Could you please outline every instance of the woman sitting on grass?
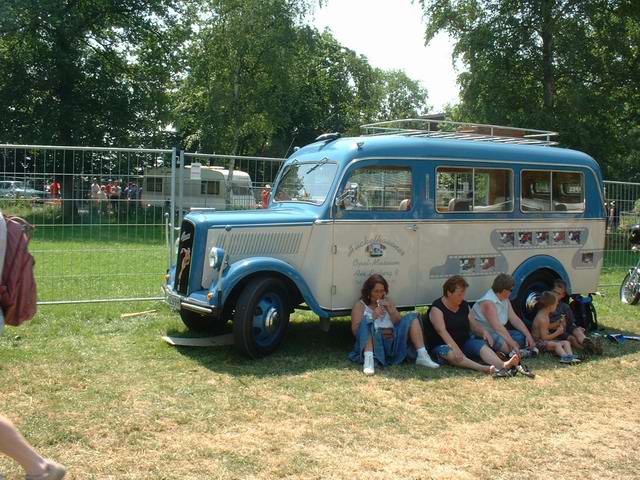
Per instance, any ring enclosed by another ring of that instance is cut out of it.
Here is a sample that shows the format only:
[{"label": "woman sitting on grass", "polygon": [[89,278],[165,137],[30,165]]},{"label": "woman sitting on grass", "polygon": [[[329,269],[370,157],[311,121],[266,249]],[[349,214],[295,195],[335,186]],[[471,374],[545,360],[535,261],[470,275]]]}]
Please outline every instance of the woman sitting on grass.
[{"label": "woman sitting on grass", "polygon": [[351,314],[352,330],[355,337],[355,348],[348,356],[352,361],[364,364],[363,371],[366,375],[374,375],[376,361],[383,366],[400,364],[407,359],[415,359],[415,364],[435,369],[439,365],[431,360],[424,345],[423,333],[417,314],[413,313],[401,317],[393,302],[387,296],[389,289],[387,281],[380,275],[374,274],[367,279],[362,287],[360,300],[353,306]]},{"label": "woman sitting on grass", "polygon": [[[457,367],[468,368],[498,377],[508,377],[514,375],[512,370],[519,365],[520,359],[517,353],[507,361],[502,361],[488,345],[493,345],[493,338],[475,319],[474,315],[465,299],[466,290],[469,286],[463,277],[456,275],[449,278],[443,285],[443,296],[433,302],[423,323],[428,347],[440,364],[449,364]],[[473,359],[480,359],[487,364],[478,363]],[[531,375],[528,369],[522,373]],[[475,334],[477,338],[471,337],[471,331]]]},{"label": "woman sitting on grass", "polygon": [[545,290],[541,295],[538,301],[538,312],[533,322],[532,331],[537,347],[540,351],[545,351],[553,353],[559,357],[561,363],[570,364],[575,364],[580,363],[580,359],[573,355],[570,342],[562,339],[565,329],[561,321],[551,323],[550,318],[550,314],[556,310],[558,301],[555,295],[551,292]]}]

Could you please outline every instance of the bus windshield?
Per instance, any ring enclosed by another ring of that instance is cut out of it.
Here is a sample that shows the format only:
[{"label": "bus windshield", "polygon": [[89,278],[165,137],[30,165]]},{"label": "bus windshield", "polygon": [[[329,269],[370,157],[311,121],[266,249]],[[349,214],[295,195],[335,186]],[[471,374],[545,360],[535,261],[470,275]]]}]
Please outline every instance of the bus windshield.
[{"label": "bus windshield", "polygon": [[318,205],[322,204],[325,200],[334,178],[337,168],[337,164],[325,159],[319,162],[299,163],[293,163],[287,169],[278,185],[273,199],[277,202],[293,201],[313,203]]}]

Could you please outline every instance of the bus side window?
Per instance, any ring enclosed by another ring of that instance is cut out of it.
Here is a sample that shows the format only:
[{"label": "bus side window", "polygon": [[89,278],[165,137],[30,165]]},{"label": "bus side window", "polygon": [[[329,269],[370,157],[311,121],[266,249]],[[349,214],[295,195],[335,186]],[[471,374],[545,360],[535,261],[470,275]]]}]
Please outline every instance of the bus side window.
[{"label": "bus side window", "polygon": [[584,176],[581,172],[543,171],[521,171],[521,207],[524,212],[583,212],[585,207],[584,196]]},{"label": "bus side window", "polygon": [[582,173],[576,172],[552,172],[552,198],[554,211],[579,212],[583,212],[585,208],[584,197],[584,177]]},{"label": "bus side window", "polygon": [[523,211],[540,212],[551,210],[551,172],[547,171],[522,171],[521,176],[521,206]]},{"label": "bus side window", "polygon": [[412,207],[413,185],[411,169],[407,167],[386,166],[361,167],[352,173],[345,185],[354,185],[357,193],[353,203],[349,206],[348,210],[385,211],[409,211]]},{"label": "bus side window", "polygon": [[513,210],[513,170],[490,168],[438,167],[437,171],[436,190],[436,211],[441,212],[472,212],[477,213],[508,212]]}]

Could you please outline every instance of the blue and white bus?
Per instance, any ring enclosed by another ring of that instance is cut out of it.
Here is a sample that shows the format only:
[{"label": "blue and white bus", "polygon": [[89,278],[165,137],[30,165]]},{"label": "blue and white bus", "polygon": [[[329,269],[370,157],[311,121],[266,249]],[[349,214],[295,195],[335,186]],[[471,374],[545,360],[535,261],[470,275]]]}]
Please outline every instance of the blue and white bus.
[{"label": "blue and white bus", "polygon": [[602,192],[602,175],[597,162],[584,153],[552,146],[552,132],[428,121],[389,122],[365,126],[373,135],[345,138],[330,134],[295,152],[284,164],[276,180],[268,210],[234,212],[200,212],[187,215],[182,226],[177,267],[171,271],[166,287],[167,299],[191,328],[204,329],[232,319],[237,346],[254,357],[273,351],[281,341],[293,308],[310,308],[322,319],[348,314],[365,279],[374,272],[386,276],[395,301],[403,309],[428,304],[440,295],[442,284],[449,275],[462,274],[469,282],[468,298],[472,301],[488,289],[497,273],[511,273],[517,281],[512,297],[516,308],[522,311],[529,295],[551,287],[555,279],[564,279],[572,293],[595,292],[602,266],[606,216]]}]

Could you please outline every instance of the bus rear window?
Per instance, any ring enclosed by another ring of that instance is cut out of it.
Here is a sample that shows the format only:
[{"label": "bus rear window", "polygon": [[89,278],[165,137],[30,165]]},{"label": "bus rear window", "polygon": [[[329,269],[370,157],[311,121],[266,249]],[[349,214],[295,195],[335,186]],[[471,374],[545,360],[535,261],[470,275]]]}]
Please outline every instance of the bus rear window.
[{"label": "bus rear window", "polygon": [[582,173],[578,172],[544,171],[522,171],[521,176],[521,207],[523,212],[583,212],[585,208],[584,197],[584,177]]}]

